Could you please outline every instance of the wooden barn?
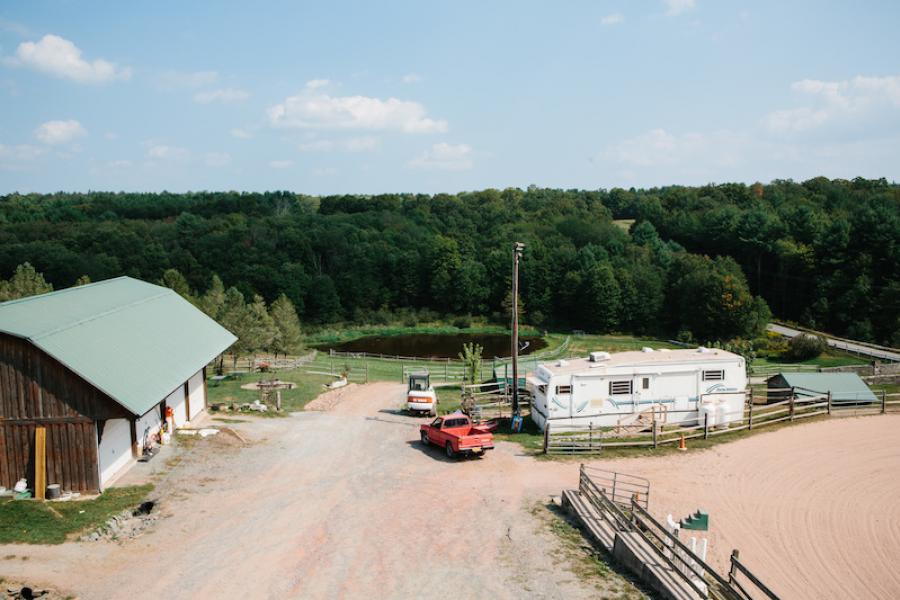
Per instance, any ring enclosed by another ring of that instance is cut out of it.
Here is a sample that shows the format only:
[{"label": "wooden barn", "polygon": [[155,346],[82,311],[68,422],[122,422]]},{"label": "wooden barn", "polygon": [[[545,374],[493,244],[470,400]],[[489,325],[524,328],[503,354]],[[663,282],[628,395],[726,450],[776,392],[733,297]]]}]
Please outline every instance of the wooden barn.
[{"label": "wooden barn", "polygon": [[122,277],[0,304],[0,485],[10,488],[22,477],[32,484],[34,476],[35,427],[46,428],[46,483],[59,483],[63,490],[95,491],[104,489],[140,455],[149,437],[161,428],[168,407],[178,427],[197,417],[206,407],[206,365],[235,342],[236,338],[172,290],[127,277]]}]

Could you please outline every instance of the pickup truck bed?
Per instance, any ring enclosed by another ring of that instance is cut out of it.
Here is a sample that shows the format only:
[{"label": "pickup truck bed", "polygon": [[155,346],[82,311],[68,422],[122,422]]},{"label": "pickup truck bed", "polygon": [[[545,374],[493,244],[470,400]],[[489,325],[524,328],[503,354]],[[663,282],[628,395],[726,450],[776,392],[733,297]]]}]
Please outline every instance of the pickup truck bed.
[{"label": "pickup truck bed", "polygon": [[468,456],[479,455],[486,451],[494,448],[493,437],[489,429],[473,425],[469,417],[462,413],[459,412],[437,418],[429,424],[420,426],[421,441],[425,445],[433,445],[443,448],[448,457],[452,458],[459,455]]}]

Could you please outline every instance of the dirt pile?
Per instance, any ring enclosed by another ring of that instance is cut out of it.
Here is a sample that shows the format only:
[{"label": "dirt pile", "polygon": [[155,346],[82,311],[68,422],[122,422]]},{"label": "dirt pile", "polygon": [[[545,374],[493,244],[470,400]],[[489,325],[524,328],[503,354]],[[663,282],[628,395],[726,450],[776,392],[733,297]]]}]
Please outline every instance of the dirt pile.
[{"label": "dirt pile", "polygon": [[330,411],[347,398],[353,397],[355,392],[360,387],[358,384],[350,383],[348,385],[323,393],[306,405],[306,410],[315,411]]}]

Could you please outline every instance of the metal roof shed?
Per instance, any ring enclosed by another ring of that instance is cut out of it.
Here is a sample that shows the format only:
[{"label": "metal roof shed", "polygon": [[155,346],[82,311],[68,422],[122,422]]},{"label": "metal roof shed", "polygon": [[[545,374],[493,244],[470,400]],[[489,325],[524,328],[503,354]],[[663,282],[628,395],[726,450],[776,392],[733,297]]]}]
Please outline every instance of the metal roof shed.
[{"label": "metal roof shed", "polygon": [[[855,373],[845,373],[841,372],[829,373],[803,373],[783,372],[769,378],[766,385],[770,389],[778,389],[793,388],[797,396],[814,396],[831,392],[833,402],[841,402],[868,403],[877,401],[876,396],[859,376]],[[769,393],[770,402],[781,397],[778,393]]]},{"label": "metal roof shed", "polygon": [[127,277],[122,277],[0,304],[0,468],[0,485],[10,486],[15,480],[28,475],[34,427],[45,426],[48,432],[48,477],[56,475],[67,489],[98,489],[128,462],[120,447],[130,435],[130,455],[136,452],[138,423],[144,432],[162,424],[164,402],[185,402],[182,423],[200,412],[191,409],[189,393],[195,397],[194,408],[205,406],[203,367],[230,346],[236,338],[172,290]]}]

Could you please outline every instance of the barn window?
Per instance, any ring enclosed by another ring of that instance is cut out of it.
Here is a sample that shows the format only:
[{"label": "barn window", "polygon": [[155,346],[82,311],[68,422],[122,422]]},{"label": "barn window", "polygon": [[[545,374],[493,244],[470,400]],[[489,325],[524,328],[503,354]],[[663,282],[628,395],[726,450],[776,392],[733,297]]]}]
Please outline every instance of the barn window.
[{"label": "barn window", "polygon": [[725,374],[724,370],[703,370],[702,377],[703,381],[721,381],[725,379]]},{"label": "barn window", "polygon": [[633,390],[632,386],[634,382],[631,380],[624,380],[620,381],[609,381],[609,395],[622,395],[631,394]]},{"label": "barn window", "polygon": [[571,385],[559,385],[557,386],[556,387],[556,394],[559,395],[566,395],[571,393]]}]

